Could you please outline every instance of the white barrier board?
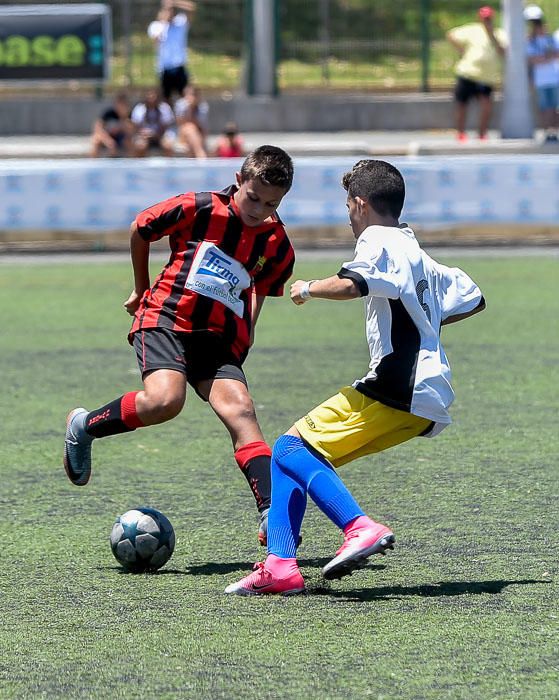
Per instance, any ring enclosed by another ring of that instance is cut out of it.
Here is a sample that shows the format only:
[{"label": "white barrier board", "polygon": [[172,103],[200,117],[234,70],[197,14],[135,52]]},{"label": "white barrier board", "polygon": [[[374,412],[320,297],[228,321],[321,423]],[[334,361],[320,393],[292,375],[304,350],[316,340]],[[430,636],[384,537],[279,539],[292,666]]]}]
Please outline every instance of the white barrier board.
[{"label": "white barrier board", "polygon": [[[0,160],[0,230],[48,229],[86,231],[105,231],[126,228],[139,211],[163,199],[187,191],[220,190],[234,182],[234,176],[242,160],[198,160],[151,158],[140,160],[129,159],[101,160]],[[559,224],[559,156],[487,156],[386,158],[401,170],[406,180],[407,194],[402,220],[428,229],[459,223]],[[280,206],[279,213],[287,226],[343,225],[348,222],[344,191],[340,184],[341,176],[359,159],[355,157],[334,157],[330,158],[296,158],[294,186]]]}]

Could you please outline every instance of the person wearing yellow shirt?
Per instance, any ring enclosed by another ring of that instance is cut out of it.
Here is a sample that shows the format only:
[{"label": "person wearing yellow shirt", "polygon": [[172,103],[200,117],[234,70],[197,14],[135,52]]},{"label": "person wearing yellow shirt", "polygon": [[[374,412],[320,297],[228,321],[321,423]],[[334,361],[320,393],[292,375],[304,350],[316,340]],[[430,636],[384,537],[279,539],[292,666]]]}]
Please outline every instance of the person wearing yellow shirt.
[{"label": "person wearing yellow shirt", "polygon": [[456,124],[458,140],[463,142],[467,140],[465,124],[468,104],[472,98],[478,99],[480,108],[479,123],[479,138],[485,141],[492,111],[492,95],[494,87],[500,80],[502,59],[507,47],[507,39],[503,30],[494,28],[494,10],[489,6],[482,6],[478,12],[479,21],[460,26],[450,30],[447,34],[447,39],[458,52],[460,57],[455,67],[456,81],[454,94],[456,105]]}]

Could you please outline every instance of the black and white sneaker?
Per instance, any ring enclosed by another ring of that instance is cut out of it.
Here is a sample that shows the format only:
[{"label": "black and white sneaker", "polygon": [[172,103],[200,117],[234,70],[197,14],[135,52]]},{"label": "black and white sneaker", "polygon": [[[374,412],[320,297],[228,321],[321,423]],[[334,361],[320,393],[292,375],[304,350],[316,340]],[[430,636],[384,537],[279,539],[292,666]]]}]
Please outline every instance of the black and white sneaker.
[{"label": "black and white sneaker", "polygon": [[260,519],[258,533],[258,540],[261,546],[267,546],[267,529],[268,521],[269,507],[260,513]]},{"label": "black and white sneaker", "polygon": [[82,486],[88,483],[91,475],[91,444],[94,438],[85,432],[85,418],[88,412],[85,408],[76,408],[69,413],[67,417],[63,462],[66,473],[71,482],[78,486]]},{"label": "black and white sneaker", "polygon": [[[268,516],[270,508],[269,507],[260,513],[260,520],[258,532],[258,540],[261,546],[267,547],[267,538],[268,520]],[[302,538],[303,537],[299,536],[297,546],[298,547],[302,544]]]}]

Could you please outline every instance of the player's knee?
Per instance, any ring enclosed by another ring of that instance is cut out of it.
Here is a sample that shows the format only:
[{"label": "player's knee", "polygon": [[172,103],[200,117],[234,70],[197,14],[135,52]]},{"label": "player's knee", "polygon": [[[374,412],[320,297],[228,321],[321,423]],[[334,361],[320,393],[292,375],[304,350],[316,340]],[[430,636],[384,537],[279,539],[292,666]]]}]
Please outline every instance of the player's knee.
[{"label": "player's knee", "polygon": [[241,422],[256,422],[256,415],[253,402],[248,394],[238,394],[233,401],[230,401],[225,405],[220,406],[218,410],[221,415],[228,425],[232,425]]},{"label": "player's knee", "polygon": [[272,457],[277,463],[283,467],[285,466],[286,461],[288,461],[292,454],[303,447],[303,443],[300,437],[289,434],[284,434],[278,437],[273,446],[272,451]]},{"label": "player's knee", "polygon": [[250,396],[248,394],[242,396],[238,398],[235,414],[245,420],[256,421],[256,415],[253,402]]},{"label": "player's knee", "polygon": [[184,405],[185,399],[184,394],[177,393],[173,394],[161,393],[147,395],[144,408],[150,415],[153,421],[162,422],[175,418],[181,411]]}]

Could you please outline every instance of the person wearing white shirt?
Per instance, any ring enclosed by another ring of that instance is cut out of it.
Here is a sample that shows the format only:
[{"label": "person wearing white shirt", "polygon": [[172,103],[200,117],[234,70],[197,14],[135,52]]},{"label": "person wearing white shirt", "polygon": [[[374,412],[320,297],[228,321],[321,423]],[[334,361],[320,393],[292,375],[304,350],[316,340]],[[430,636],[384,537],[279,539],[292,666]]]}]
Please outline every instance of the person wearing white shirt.
[{"label": "person wearing white shirt", "polygon": [[157,19],[149,24],[147,32],[149,37],[154,41],[157,47],[157,66],[163,98],[169,102],[174,92],[182,94],[189,81],[188,66],[188,34],[196,6],[191,0],[163,0]]},{"label": "person wearing white shirt", "polygon": [[174,143],[176,136],[174,129],[175,121],[172,109],[166,102],[161,101],[157,89],[147,90],[144,101],[136,104],[132,111],[131,119],[135,132],[133,140],[134,156],[139,157],[146,156],[149,150],[153,148],[161,149],[164,155],[171,156],[174,152]]},{"label": "person wearing white shirt", "polygon": [[486,306],[480,289],[464,271],[439,264],[422,250],[409,225],[398,223],[406,192],[402,175],[392,164],[376,160],[361,160],[343,178],[351,227],[357,241],[353,260],[344,263],[337,275],[317,280],[293,282],[290,295],[297,306],[318,299],[342,301],[363,298],[365,303],[365,322],[370,358],[367,374],[308,412],[276,441],[272,455],[272,494],[267,533],[268,556],[246,577],[226,587],[225,593],[241,595],[290,594],[302,593],[306,586],[295,558],[308,495],[320,509],[344,534],[344,544],[321,571],[326,579],[339,579],[364,565],[368,557],[394,548],[395,538],[391,528],[368,517],[338,475],[338,468],[356,459],[382,451],[420,436],[433,437],[451,422],[448,409],[454,398],[449,364],[440,339],[441,327],[474,315]]}]

